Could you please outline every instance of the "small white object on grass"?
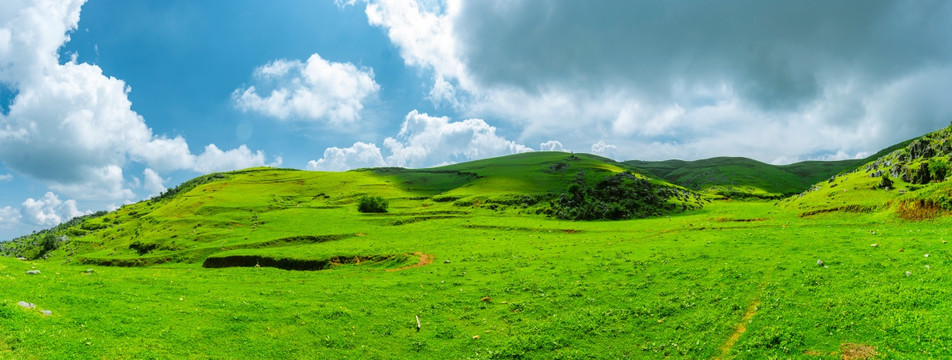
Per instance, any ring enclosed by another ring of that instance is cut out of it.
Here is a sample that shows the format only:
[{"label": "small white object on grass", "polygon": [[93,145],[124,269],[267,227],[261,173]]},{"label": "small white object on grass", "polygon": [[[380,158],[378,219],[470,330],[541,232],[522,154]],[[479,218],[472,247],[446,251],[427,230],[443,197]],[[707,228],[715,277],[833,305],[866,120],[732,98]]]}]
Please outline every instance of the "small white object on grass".
[{"label": "small white object on grass", "polygon": [[35,304],[30,303],[23,301],[18,302],[19,307],[20,306],[27,309],[31,309],[35,308]]}]

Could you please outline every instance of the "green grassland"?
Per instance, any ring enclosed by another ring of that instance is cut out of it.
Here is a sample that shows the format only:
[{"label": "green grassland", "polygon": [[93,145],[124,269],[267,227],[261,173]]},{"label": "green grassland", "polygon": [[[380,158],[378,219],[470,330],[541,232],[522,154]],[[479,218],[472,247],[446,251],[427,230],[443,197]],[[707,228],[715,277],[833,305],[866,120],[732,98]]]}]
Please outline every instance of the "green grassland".
[{"label": "green grassland", "polygon": [[914,139],[888,147],[866,158],[836,161],[806,161],[785,165],[773,165],[742,157],[718,157],[693,161],[674,160],[656,161],[629,160],[624,163],[645,174],[716,197],[724,199],[779,199],[800,193],[808,189],[813,185],[843,172],[854,170],[858,166],[877,160],[897,150],[907,147]]},{"label": "green grassland", "polygon": [[[39,260],[0,259],[0,358],[35,359],[62,358],[158,359],[171,358],[442,358],[505,359],[528,358],[789,358],[834,359],[855,353],[885,358],[940,358],[952,355],[952,261],[949,181],[940,178],[921,185],[895,177],[890,189],[879,188],[881,177],[869,177],[904,154],[906,171],[947,155],[940,152],[913,159],[920,147],[897,149],[867,164],[880,167],[847,172],[779,202],[668,198],[668,202],[696,204],[693,210],[625,221],[567,221],[546,212],[580,177],[588,186],[627,170],[661,188],[688,191],[626,165],[589,155],[548,152],[516,155],[428,169],[365,169],[336,173],[258,168],[199,177],[161,196],[4,244],[4,252]],[[383,197],[390,202],[387,213],[358,213],[356,202],[364,195]],[[948,131],[930,134],[929,144],[938,150],[948,139]],[[31,310],[17,305],[20,300],[37,305]]]}]

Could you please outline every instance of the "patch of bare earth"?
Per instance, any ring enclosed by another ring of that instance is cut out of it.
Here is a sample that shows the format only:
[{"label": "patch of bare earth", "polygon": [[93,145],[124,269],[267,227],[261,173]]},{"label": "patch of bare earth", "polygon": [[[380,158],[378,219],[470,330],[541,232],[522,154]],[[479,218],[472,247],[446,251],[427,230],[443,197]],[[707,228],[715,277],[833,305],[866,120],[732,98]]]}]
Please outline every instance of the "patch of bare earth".
[{"label": "patch of bare earth", "polygon": [[[866,344],[846,343],[840,345],[840,350],[839,355],[842,360],[858,360],[875,359],[879,354],[876,352],[874,347]],[[808,350],[803,352],[803,355],[819,357],[834,357],[839,354],[836,352],[825,352],[814,350]]]},{"label": "patch of bare earth", "polygon": [[864,344],[848,343],[840,345],[841,359],[846,360],[855,360],[874,359],[878,354],[873,346]]},{"label": "patch of bare earth", "polygon": [[736,327],[734,332],[720,348],[720,355],[714,359],[721,359],[726,357],[730,352],[740,337],[746,330],[747,326],[757,311],[761,300],[755,300],[747,309],[743,317]]},{"label": "patch of bare earth", "polygon": [[433,255],[420,252],[417,252],[413,254],[420,257],[419,262],[415,264],[394,269],[385,270],[389,272],[405,270],[407,269],[420,267],[428,265],[432,263],[434,258]]}]

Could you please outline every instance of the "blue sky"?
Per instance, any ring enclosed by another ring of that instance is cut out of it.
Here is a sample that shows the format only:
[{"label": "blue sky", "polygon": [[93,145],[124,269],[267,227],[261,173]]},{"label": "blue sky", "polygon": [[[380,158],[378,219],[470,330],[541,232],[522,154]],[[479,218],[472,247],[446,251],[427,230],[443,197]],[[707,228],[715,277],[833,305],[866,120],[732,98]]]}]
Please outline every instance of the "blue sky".
[{"label": "blue sky", "polygon": [[946,99],[952,79],[952,5],[947,2],[790,1],[652,2],[613,1],[591,2],[535,0],[168,1],[104,0],[8,0],[0,4],[0,241],[57,224],[73,216],[141,200],[203,173],[264,165],[313,170],[340,170],[371,166],[424,167],[526,151],[559,150],[595,153],[621,160],[745,156],[772,163],[854,158],[950,124],[952,103]]}]

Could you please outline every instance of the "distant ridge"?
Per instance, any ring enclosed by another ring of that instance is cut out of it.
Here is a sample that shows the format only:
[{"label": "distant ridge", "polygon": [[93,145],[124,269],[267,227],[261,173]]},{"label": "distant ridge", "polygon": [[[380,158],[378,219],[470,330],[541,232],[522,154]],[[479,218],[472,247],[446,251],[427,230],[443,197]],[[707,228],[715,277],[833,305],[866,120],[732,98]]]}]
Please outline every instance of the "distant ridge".
[{"label": "distant ridge", "polygon": [[866,158],[834,161],[804,161],[786,165],[773,165],[743,157],[717,157],[692,161],[676,160],[654,161],[628,160],[623,163],[643,172],[664,180],[693,190],[704,191],[729,197],[782,198],[800,193],[810,188],[813,184],[827,179],[840,173],[854,170],[869,162],[902,148],[906,147],[916,139],[911,139],[886,148]]}]

